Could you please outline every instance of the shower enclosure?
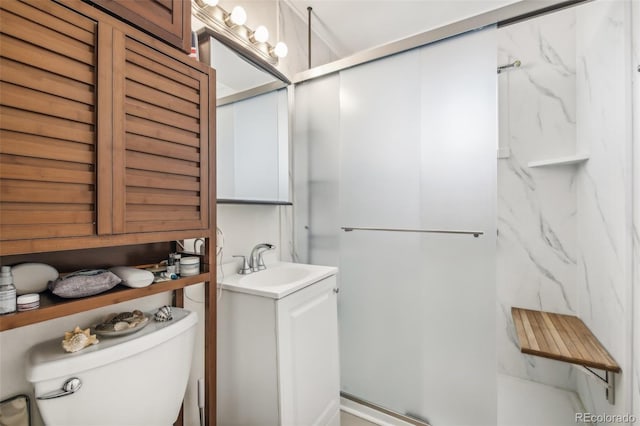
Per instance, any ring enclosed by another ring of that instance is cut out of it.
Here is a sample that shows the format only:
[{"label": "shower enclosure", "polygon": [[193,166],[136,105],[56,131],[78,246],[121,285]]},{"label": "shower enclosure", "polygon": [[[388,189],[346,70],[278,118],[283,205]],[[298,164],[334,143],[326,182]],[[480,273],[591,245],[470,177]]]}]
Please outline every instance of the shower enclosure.
[{"label": "shower enclosure", "polygon": [[496,425],[495,280],[497,107],[495,27],[477,31],[355,67],[295,86],[294,164],[295,168],[296,250],[299,261],[339,266],[339,309],[341,389],[344,394],[435,425]]}]

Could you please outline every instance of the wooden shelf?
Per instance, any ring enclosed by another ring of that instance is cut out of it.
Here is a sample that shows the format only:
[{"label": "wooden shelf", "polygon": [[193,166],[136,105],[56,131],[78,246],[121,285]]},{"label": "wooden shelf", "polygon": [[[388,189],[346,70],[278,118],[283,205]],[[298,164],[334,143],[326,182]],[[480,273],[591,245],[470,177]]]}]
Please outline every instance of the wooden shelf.
[{"label": "wooden shelf", "polygon": [[90,310],[122,302],[183,288],[195,284],[211,280],[210,272],[204,272],[198,275],[167,281],[155,283],[143,288],[130,288],[119,284],[113,289],[97,295],[74,299],[65,299],[56,296],[47,291],[40,294],[40,308],[33,310],[0,316],[0,331],[8,330]]},{"label": "wooden shelf", "polygon": [[545,160],[533,161],[528,163],[528,167],[532,168],[541,167],[571,165],[579,164],[585,162],[589,159],[589,154],[582,153],[569,156],[560,157],[552,158]]},{"label": "wooden shelf", "polygon": [[567,362],[617,373],[621,371],[620,367],[579,317],[512,307],[512,316],[518,336],[521,352],[524,353]]}]

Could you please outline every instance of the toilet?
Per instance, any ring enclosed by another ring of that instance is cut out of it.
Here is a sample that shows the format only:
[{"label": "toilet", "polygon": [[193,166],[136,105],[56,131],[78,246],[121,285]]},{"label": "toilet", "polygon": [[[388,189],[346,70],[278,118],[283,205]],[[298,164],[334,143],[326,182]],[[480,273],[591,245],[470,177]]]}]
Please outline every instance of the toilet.
[{"label": "toilet", "polygon": [[[172,308],[173,321],[157,322],[152,319],[146,327],[135,333],[119,337],[99,337],[100,342],[75,353],[66,353],[61,346],[62,337],[38,344],[30,349],[26,361],[26,378],[33,384],[36,401],[44,423],[49,426],[168,426],[173,424],[178,416],[187,385],[194,348],[197,314],[180,308]],[[77,387],[75,392],[49,399],[41,398],[64,392]]]}]

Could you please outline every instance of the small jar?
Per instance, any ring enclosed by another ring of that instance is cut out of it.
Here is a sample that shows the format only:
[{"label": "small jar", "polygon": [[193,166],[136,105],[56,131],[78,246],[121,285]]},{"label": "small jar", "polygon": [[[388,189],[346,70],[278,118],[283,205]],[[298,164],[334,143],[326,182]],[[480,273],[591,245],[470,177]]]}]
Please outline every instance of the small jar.
[{"label": "small jar", "polygon": [[29,294],[25,294],[17,297],[17,309],[19,312],[37,309],[40,307],[40,295],[36,293],[31,293]]},{"label": "small jar", "polygon": [[194,276],[200,273],[200,257],[190,256],[192,257],[185,257],[180,260],[180,266],[181,276]]}]

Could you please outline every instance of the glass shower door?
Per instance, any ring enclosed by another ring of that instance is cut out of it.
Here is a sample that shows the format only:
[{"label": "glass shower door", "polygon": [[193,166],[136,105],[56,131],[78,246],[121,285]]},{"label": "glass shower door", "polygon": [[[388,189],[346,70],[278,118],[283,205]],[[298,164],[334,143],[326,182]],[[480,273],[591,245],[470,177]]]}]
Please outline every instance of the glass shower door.
[{"label": "glass shower door", "polygon": [[[496,425],[495,329],[495,210],[497,118],[495,29],[487,29],[451,39],[340,72],[336,75],[296,87],[296,115],[298,137],[306,141],[309,185],[308,249],[311,263],[333,263],[340,267],[339,314],[342,392],[360,399],[435,425]],[[478,234],[404,232],[408,230],[474,231]],[[342,227],[355,228],[347,233]]]}]

